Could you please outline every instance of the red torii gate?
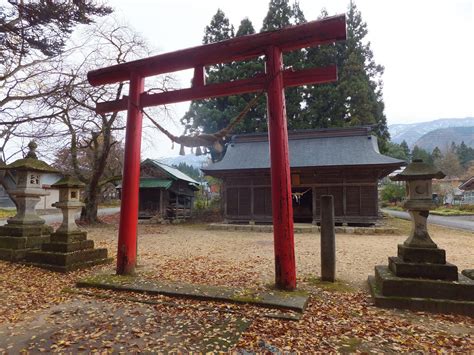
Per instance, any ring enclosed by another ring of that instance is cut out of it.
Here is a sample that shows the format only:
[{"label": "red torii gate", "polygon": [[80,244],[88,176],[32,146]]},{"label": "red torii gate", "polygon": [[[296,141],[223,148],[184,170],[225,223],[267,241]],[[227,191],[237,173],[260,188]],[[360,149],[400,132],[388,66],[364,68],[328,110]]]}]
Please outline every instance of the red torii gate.
[{"label": "red torii gate", "polygon": [[[116,101],[98,103],[96,109],[96,113],[104,113],[128,110],[125,144],[125,151],[117,262],[117,274],[133,274],[136,262],[136,240],[138,217],[138,206],[140,167],[140,156],[143,108],[153,106],[207,98],[255,92],[267,90],[268,126],[270,149],[273,221],[274,232],[275,272],[276,286],[281,289],[293,290],[296,286],[296,275],[294,249],[293,220],[290,171],[289,166],[287,125],[284,92],[285,87],[328,82],[337,80],[337,68],[333,66],[295,71],[283,68],[282,53],[311,46],[330,43],[346,39],[345,14],[279,30],[240,37],[224,41],[163,54],[143,59],[95,70],[88,73],[88,79],[91,85],[96,86],[130,80],[129,96]],[[257,77],[229,82],[205,85],[204,67],[211,65],[254,58],[265,54],[266,74]],[[194,76],[191,88],[152,94],[144,93],[144,78],[151,76],[182,70],[194,68]]]}]

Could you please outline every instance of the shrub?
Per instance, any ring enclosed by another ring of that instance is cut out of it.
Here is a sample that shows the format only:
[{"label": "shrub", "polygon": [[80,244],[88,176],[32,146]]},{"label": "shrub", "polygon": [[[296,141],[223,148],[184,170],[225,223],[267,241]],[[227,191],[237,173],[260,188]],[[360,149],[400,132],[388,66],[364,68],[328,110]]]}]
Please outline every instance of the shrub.
[{"label": "shrub", "polygon": [[393,203],[400,201],[405,197],[405,187],[404,185],[400,185],[393,183],[389,183],[383,187],[381,193],[381,197],[382,201]]},{"label": "shrub", "polygon": [[464,204],[466,205],[461,205],[459,206],[459,210],[464,211],[470,212],[474,212],[474,205],[472,204]]}]

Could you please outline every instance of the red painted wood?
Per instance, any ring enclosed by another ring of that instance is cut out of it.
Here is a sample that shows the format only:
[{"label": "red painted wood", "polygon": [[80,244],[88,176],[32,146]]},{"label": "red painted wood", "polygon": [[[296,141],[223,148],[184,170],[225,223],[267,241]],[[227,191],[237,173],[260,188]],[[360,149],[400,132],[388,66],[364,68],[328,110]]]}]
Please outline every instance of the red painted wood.
[{"label": "red painted wood", "polygon": [[[256,78],[236,80],[236,81],[201,86],[153,94],[142,93],[141,102],[142,107],[148,107],[213,97],[227,96],[260,91],[264,89],[266,80],[265,76],[255,77]],[[323,68],[314,68],[295,71],[286,69],[283,73],[283,81],[285,87],[332,82],[337,80],[337,69],[335,65]],[[126,110],[128,106],[128,98],[124,96],[121,100],[98,103],[96,109],[96,113],[105,113]]]},{"label": "red painted wood", "polygon": [[202,65],[194,68],[194,74],[192,82],[192,87],[196,88],[197,87],[203,87],[205,84],[205,71],[203,66]]},{"label": "red painted wood", "polygon": [[296,271],[294,249],[293,215],[291,191],[291,180],[290,176],[288,138],[286,114],[282,68],[282,51],[277,47],[272,46],[267,49],[266,58],[266,64],[267,76],[272,79],[267,90],[268,124],[271,168],[272,206],[274,233],[275,274],[276,286],[280,289],[292,290],[296,288]]},{"label": "red painted wood", "polygon": [[273,45],[279,47],[282,51],[286,51],[333,42],[346,39],[345,15],[340,15],[286,28],[280,30],[239,37],[224,41],[163,54],[139,60],[95,70],[88,73],[88,79],[91,85],[95,86],[129,80],[130,73],[137,72],[144,77],[193,68],[197,65],[205,66],[215,64],[248,59],[264,54],[265,48]]},{"label": "red painted wood", "polygon": [[320,84],[332,82],[337,81],[338,77],[336,64],[331,66],[325,67],[319,68],[319,67],[295,71],[291,70],[285,70],[283,73],[283,79],[284,87],[291,87],[303,85],[316,84]]},{"label": "red painted wood", "polygon": [[124,161],[124,170],[123,174],[121,204],[117,264],[116,272],[120,275],[128,275],[134,273],[136,262],[136,249],[137,241],[136,236],[138,220],[139,196],[140,162],[140,158],[142,127],[142,113],[139,108],[140,102],[140,96],[144,89],[144,79],[137,74],[132,74],[130,80],[128,112],[126,131]]}]

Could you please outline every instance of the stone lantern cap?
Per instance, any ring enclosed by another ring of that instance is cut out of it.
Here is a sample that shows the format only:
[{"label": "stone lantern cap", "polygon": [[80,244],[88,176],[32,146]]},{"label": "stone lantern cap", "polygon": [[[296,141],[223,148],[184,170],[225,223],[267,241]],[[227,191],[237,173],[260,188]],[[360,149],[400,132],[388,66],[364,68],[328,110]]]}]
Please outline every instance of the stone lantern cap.
[{"label": "stone lantern cap", "polygon": [[415,159],[409,164],[408,164],[404,171],[390,178],[393,181],[399,181],[420,180],[441,179],[446,176],[442,171],[438,170],[435,166],[425,163],[420,159]]},{"label": "stone lantern cap", "polygon": [[51,187],[56,188],[82,188],[86,185],[83,183],[78,179],[69,175],[67,175],[55,183],[51,185]]},{"label": "stone lantern cap", "polygon": [[0,169],[4,169],[22,171],[35,171],[47,173],[58,173],[59,171],[51,166],[45,162],[38,159],[36,153],[37,144],[33,140],[28,144],[29,150],[25,158],[16,160],[10,164],[6,165],[7,166],[0,167]]}]

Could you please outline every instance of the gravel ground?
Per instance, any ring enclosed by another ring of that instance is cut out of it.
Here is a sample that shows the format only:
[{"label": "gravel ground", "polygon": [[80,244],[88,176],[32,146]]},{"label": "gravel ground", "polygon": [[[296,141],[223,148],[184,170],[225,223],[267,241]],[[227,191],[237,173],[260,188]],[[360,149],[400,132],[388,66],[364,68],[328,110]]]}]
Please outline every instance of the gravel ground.
[{"label": "gravel ground", "polygon": [[[206,225],[139,225],[138,258],[141,269],[145,272],[162,279],[179,280],[189,282],[208,282],[212,284],[254,287],[274,282],[273,233],[267,233],[206,230]],[[398,244],[403,242],[407,237],[408,222],[396,220],[403,231],[398,235],[364,235],[336,234],[337,278],[358,287],[365,285],[368,275],[373,273],[374,265],[388,264],[387,257],[396,255]],[[433,226],[430,230],[431,235],[440,248],[446,249],[448,261],[458,266],[459,270],[474,267],[474,235],[470,233]],[[320,277],[320,247],[319,234],[295,234],[295,249],[298,279],[302,280],[311,277]],[[105,233],[95,230],[89,235],[107,247],[113,255],[116,251],[116,234],[112,231]]]},{"label": "gravel ground", "polygon": [[[320,254],[318,234],[295,234],[298,282],[299,287],[308,290],[311,296],[307,309],[299,322],[267,318],[259,307],[182,299],[99,290],[74,288],[76,280],[100,271],[114,272],[114,263],[67,274],[59,274],[32,267],[0,261],[0,353],[53,352],[71,353],[84,352],[170,352],[178,353],[239,350],[244,353],[299,352],[347,353],[351,352],[376,353],[414,352],[419,353],[471,353],[474,348],[474,324],[472,318],[449,315],[436,315],[398,310],[386,310],[373,307],[367,291],[353,289],[365,287],[367,275],[372,274],[374,265],[387,263],[387,256],[395,255],[397,245],[407,237],[409,222],[392,219],[391,224],[402,229],[401,235],[337,235],[337,275],[345,283],[325,284],[318,283]],[[205,225],[186,224],[182,225],[139,225],[139,272],[150,278],[205,284],[250,287],[263,287],[274,282],[273,234],[269,233],[254,233],[207,231]],[[430,230],[437,244],[447,250],[448,260],[458,265],[460,269],[473,267],[472,234],[434,226]],[[115,258],[117,246],[117,215],[105,218],[109,224],[88,229],[89,237],[95,241],[97,247],[108,247],[110,257]]]}]

